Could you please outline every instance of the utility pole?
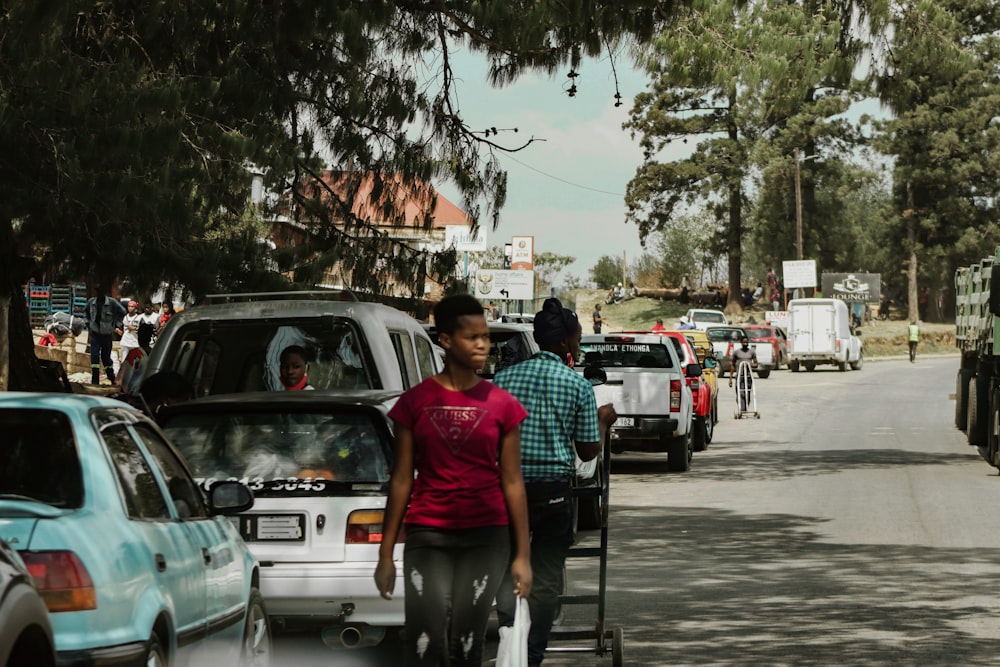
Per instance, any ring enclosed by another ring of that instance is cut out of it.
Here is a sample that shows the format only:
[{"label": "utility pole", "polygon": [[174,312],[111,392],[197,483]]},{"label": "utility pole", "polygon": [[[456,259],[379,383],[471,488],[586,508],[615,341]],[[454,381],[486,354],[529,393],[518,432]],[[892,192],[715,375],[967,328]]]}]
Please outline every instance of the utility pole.
[{"label": "utility pole", "polygon": [[796,217],[796,246],[797,260],[803,260],[803,234],[802,211],[801,181],[800,166],[800,157],[799,150],[796,146],[794,150],[795,172],[795,195]]}]

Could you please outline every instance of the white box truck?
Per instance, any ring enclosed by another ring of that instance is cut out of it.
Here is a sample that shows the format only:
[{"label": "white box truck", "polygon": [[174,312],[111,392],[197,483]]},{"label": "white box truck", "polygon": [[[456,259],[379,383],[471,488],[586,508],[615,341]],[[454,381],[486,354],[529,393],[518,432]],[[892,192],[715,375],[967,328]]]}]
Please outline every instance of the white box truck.
[{"label": "white box truck", "polygon": [[846,303],[838,299],[820,298],[806,298],[789,300],[787,311],[787,332],[789,348],[789,369],[795,373],[802,367],[812,372],[818,364],[835,364],[842,372],[849,366],[855,370],[860,370],[863,363],[862,343],[851,329],[850,313]]}]

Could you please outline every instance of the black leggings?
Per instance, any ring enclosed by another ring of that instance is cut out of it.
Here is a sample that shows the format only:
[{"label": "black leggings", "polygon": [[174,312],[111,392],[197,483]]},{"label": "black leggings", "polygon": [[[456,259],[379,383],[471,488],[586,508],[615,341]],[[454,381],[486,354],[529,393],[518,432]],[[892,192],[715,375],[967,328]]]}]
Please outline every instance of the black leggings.
[{"label": "black leggings", "polygon": [[410,666],[481,666],[485,633],[496,592],[510,560],[510,537],[508,525],[464,530],[446,530],[407,525],[404,555],[406,664]]}]

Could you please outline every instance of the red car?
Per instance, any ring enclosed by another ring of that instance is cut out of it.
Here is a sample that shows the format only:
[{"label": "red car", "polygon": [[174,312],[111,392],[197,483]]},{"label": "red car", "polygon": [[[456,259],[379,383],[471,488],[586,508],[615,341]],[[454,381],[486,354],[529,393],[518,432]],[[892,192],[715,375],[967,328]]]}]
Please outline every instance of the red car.
[{"label": "red car", "polygon": [[782,329],[769,325],[743,325],[752,343],[759,344],[763,344],[770,343],[772,347],[772,357],[775,361],[774,370],[779,370],[781,366],[787,363],[788,353],[787,337]]},{"label": "red car", "polygon": [[[716,400],[712,393],[712,389],[704,376],[699,374],[698,376],[687,376],[686,380],[692,392],[694,412],[693,450],[698,451],[704,451],[712,439],[714,432],[714,425],[718,422]],[[657,333],[670,338],[674,346],[681,364],[685,367],[690,364],[699,364],[699,360],[693,346],[686,336],[684,331],[666,331]]]}]

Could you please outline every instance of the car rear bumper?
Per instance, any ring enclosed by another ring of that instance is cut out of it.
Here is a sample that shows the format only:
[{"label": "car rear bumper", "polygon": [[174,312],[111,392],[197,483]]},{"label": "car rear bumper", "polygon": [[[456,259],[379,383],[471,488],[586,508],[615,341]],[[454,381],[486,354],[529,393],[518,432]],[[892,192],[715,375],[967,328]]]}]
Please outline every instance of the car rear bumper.
[{"label": "car rear bumper", "polygon": [[57,652],[57,667],[119,667],[133,666],[137,667],[145,664],[146,646],[143,641],[114,646],[79,650]]},{"label": "car rear bumper", "polygon": [[612,426],[611,433],[611,444],[613,451],[629,450],[634,451],[666,451],[668,446],[668,439],[683,434],[677,433],[680,422],[677,418],[657,417],[634,417],[635,427],[622,427]]},{"label": "car rear bumper", "polygon": [[327,564],[293,563],[280,563],[260,569],[260,590],[266,601],[269,616],[282,617],[287,626],[294,626],[297,616],[313,625],[320,618],[327,618],[332,623],[368,624],[375,626],[403,626],[404,620],[402,565],[397,562],[397,580],[392,600],[385,600],[379,595],[373,579],[376,563],[340,567]]}]

